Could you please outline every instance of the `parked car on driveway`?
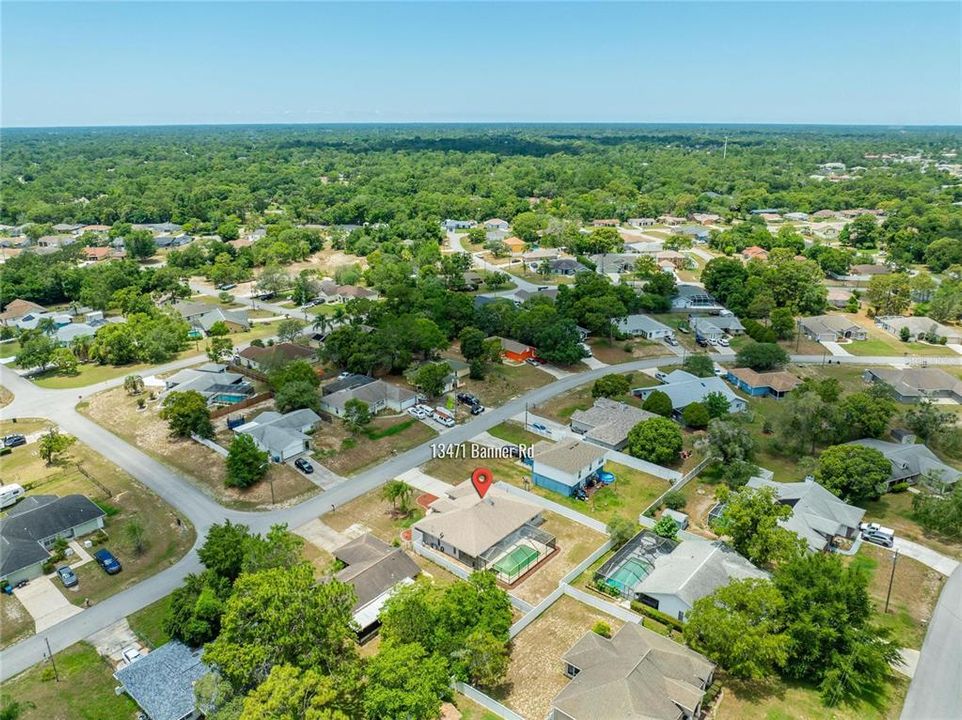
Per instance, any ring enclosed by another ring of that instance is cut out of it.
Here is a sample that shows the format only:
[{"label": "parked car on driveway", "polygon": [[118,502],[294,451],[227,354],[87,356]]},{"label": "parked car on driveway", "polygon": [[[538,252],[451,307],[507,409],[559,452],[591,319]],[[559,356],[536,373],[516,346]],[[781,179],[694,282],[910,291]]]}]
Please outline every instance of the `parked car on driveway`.
[{"label": "parked car on driveway", "polygon": [[723,337],[717,340],[718,344],[719,345],[723,347],[728,347],[730,346],[730,342],[728,338]]},{"label": "parked car on driveway", "polygon": [[65,588],[73,587],[78,585],[78,580],[73,570],[68,566],[62,566],[55,571]]},{"label": "parked car on driveway", "polygon": [[479,399],[470,393],[462,392],[457,394],[457,399],[459,403],[470,405],[475,405],[479,403]]},{"label": "parked car on driveway", "polygon": [[417,419],[424,419],[428,415],[418,406],[414,406],[407,409],[407,413],[413,417]]},{"label": "parked car on driveway", "polygon": [[678,342],[674,337],[670,336],[669,336],[665,338],[665,343],[670,346],[678,346]]},{"label": "parked car on driveway", "polygon": [[470,411],[471,415],[479,415],[485,411],[485,407],[479,403],[475,403],[477,404],[472,405]]},{"label": "parked car on driveway", "polygon": [[895,538],[895,531],[890,528],[884,527],[877,523],[861,523],[860,528],[861,536],[863,540],[889,548],[893,547]]},{"label": "parked car on driveway", "polygon": [[551,430],[542,423],[532,423],[531,427],[535,430],[542,433],[547,434],[551,434]]},{"label": "parked car on driveway", "polygon": [[94,559],[103,569],[108,575],[117,574],[122,570],[122,566],[118,559],[107,549],[100,549],[93,554]]},{"label": "parked car on driveway", "polygon": [[295,467],[299,470],[305,474],[312,474],[314,471],[313,465],[305,458],[297,458],[294,462]]},{"label": "parked car on driveway", "polygon": [[3,437],[3,447],[14,447],[24,445],[26,444],[26,439],[24,435],[20,434],[11,434]]}]

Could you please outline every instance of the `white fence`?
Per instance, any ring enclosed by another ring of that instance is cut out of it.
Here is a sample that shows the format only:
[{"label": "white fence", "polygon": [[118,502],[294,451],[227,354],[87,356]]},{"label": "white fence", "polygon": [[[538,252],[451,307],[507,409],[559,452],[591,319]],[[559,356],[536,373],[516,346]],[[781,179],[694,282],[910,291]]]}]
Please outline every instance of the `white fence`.
[{"label": "white fence", "polygon": [[191,438],[195,441],[224,457],[228,457],[228,450],[215,442],[192,433]]},{"label": "white fence", "polygon": [[673,483],[677,482],[682,479],[682,474],[677,471],[640,459],[619,451],[609,451],[608,458],[609,461],[631,467],[638,470]]},{"label": "white fence", "polygon": [[531,504],[536,505],[585,526],[607,535],[607,530],[605,524],[568,507],[529,492],[507,483],[499,482],[495,485],[500,489],[508,493],[519,497]]},{"label": "white fence", "polygon": [[455,690],[464,695],[490,712],[505,720],[526,720],[525,718],[475,688],[460,681],[455,681],[452,685]]},{"label": "white fence", "polygon": [[564,592],[563,586],[559,586],[541,601],[538,605],[534,607],[520,619],[512,625],[509,631],[509,636],[512,640],[522,631],[544,613]]},{"label": "white fence", "polygon": [[618,618],[626,622],[630,622],[636,624],[642,624],[642,616],[620,606],[602,599],[601,598],[564,583],[561,587],[566,595],[586,604],[591,606],[600,611]]}]

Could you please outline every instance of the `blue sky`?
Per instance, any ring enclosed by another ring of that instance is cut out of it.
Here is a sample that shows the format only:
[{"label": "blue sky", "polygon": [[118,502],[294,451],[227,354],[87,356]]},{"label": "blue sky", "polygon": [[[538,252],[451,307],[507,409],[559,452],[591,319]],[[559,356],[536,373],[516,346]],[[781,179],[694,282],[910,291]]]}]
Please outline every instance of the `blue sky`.
[{"label": "blue sky", "polygon": [[2,3],[2,126],[315,122],[723,122],[931,124],[962,124],[962,4],[956,2],[660,3],[255,3],[239,2],[15,3]]}]

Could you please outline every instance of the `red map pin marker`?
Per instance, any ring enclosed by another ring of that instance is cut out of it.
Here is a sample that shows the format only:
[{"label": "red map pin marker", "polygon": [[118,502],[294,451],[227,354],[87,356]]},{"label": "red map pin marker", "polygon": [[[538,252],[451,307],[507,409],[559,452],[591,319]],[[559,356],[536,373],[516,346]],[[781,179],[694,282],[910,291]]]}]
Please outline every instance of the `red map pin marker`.
[{"label": "red map pin marker", "polygon": [[493,474],[486,468],[478,468],[474,470],[471,479],[473,485],[482,500],[493,483]]}]

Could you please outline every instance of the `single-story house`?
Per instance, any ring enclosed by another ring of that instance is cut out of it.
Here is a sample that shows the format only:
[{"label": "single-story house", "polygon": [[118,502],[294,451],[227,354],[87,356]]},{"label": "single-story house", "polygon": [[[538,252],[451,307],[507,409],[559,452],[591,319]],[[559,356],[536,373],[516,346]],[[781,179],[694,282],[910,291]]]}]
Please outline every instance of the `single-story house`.
[{"label": "single-story house", "polygon": [[483,278],[481,274],[473,270],[469,270],[462,273],[462,277],[463,287],[471,291],[475,291],[479,288],[483,281]]},{"label": "single-story house", "polygon": [[625,545],[597,571],[596,576],[618,592],[626,599],[639,601],[650,607],[683,621],[696,601],[711,594],[717,589],[735,580],[754,578],[767,578],[768,574],[758,568],[721,541],[693,540],[674,541],[662,538],[647,530],[643,531]]},{"label": "single-story house", "polygon": [[843,316],[823,314],[815,316],[804,317],[799,320],[799,325],[801,332],[811,339],[819,342],[826,341],[835,342],[846,339],[857,340],[865,340],[868,336],[868,331],[857,323]]},{"label": "single-story house", "polygon": [[728,399],[730,412],[739,412],[747,409],[747,402],[736,395],[722,379],[716,376],[701,378],[682,370],[674,370],[666,376],[662,384],[657,386],[638,388],[631,390],[633,394],[645,400],[655,391],[663,392],[670,398],[675,416],[680,417],[681,413],[685,407],[694,402],[703,402],[706,396],[712,393],[719,393]]},{"label": "single-story house", "polygon": [[503,358],[511,362],[520,363],[532,358],[536,358],[536,351],[534,347],[519,342],[508,338],[495,336],[487,339],[498,339],[501,344]]},{"label": "single-story house", "polygon": [[66,346],[78,338],[83,337],[93,337],[100,327],[85,323],[71,323],[57,328],[54,334],[54,338],[58,344]]},{"label": "single-story house", "polygon": [[799,212],[791,212],[785,213],[784,218],[787,220],[795,222],[804,222],[809,220],[809,215],[804,212]]},{"label": "single-story house", "polygon": [[750,246],[742,250],[741,257],[746,261],[755,260],[766,261],[770,255],[765,249],[758,246]]},{"label": "single-story house", "polygon": [[690,216],[695,222],[703,225],[709,223],[716,223],[721,221],[722,219],[720,215],[713,213],[694,213]]},{"label": "single-story house", "polygon": [[779,524],[802,538],[813,553],[829,550],[837,539],[854,539],[859,533],[859,526],[865,513],[864,509],[847,504],[812,479],[807,479],[801,482],[785,483],[756,477],[749,480],[747,486],[753,488],[771,487],[775,492],[778,502],[791,508],[793,513]]},{"label": "single-story house", "polygon": [[180,233],[183,229],[182,225],[168,221],[161,223],[134,224],[131,229],[138,230],[147,230],[156,233]]},{"label": "single-story house", "polygon": [[847,306],[853,295],[852,291],[847,289],[835,286],[829,286],[827,289],[827,302],[832,306],[836,308],[843,308]]},{"label": "single-story house", "polygon": [[29,496],[7,510],[7,517],[0,519],[0,576],[14,586],[20,581],[36,578],[43,574],[42,566],[51,556],[49,550],[59,538],[74,539],[91,533],[103,527],[104,511],[85,496],[74,494],[61,497],[50,495]]},{"label": "single-story house", "polygon": [[249,435],[260,450],[268,453],[272,462],[285,462],[310,449],[311,433],[321,418],[310,408],[303,408],[283,414],[273,411],[264,411],[248,422],[233,429],[235,433]]},{"label": "single-story house", "polygon": [[[463,361],[451,358],[442,358],[433,362],[446,364],[449,367],[450,373],[445,377],[442,392],[446,393],[464,386],[464,380],[470,375],[470,365]],[[415,380],[415,376],[417,372],[425,362],[411,367],[404,373],[405,377],[412,385],[416,385]]]},{"label": "single-story house", "polygon": [[544,261],[530,262],[528,264],[529,269],[534,272],[540,272],[542,263],[547,261],[547,269],[552,274],[567,276],[572,276],[578,273],[587,271],[589,269],[574,258],[555,258]]},{"label": "single-story house", "polygon": [[54,328],[59,328],[70,324],[73,320],[73,316],[68,312],[29,312],[16,320],[14,324],[21,330],[30,330],[35,329],[39,326],[41,321],[47,319],[51,320]]},{"label": "single-story house", "polygon": [[508,236],[502,241],[507,247],[509,251],[512,255],[520,255],[526,250],[527,244],[521,239],[516,236]]},{"label": "single-story house", "polygon": [[653,417],[653,413],[607,398],[596,398],[592,407],[586,410],[577,410],[571,415],[570,426],[572,431],[584,436],[587,440],[612,450],[622,450],[626,445],[629,431],[640,422]]},{"label": "single-story house", "polygon": [[180,247],[188,244],[193,241],[193,237],[184,233],[176,232],[178,233],[166,233],[160,234],[154,237],[154,245],[158,248]]},{"label": "single-story house", "polygon": [[530,291],[523,289],[517,290],[514,294],[514,299],[515,305],[519,306],[528,299],[532,297],[546,297],[552,300],[556,300],[558,293],[558,287],[547,287],[547,288],[534,291]]},{"label": "single-story house", "polygon": [[948,344],[962,344],[962,329],[945,325],[924,316],[880,316],[874,320],[878,326],[899,338],[902,328],[908,328],[910,340],[924,339],[933,334],[940,338],[945,337]]},{"label": "single-story house", "polygon": [[82,224],[70,223],[59,223],[54,225],[53,226],[53,230],[59,233],[73,233],[77,232],[82,228]]},{"label": "single-story house", "polygon": [[236,332],[250,329],[250,323],[248,319],[246,310],[226,310],[207,303],[186,301],[181,301],[173,304],[172,308],[194,327],[206,332],[217,322],[224,322],[232,332]]},{"label": "single-story house", "polygon": [[890,461],[892,472],[887,481],[887,487],[903,482],[913,485],[923,478],[937,478],[942,484],[953,485],[962,477],[962,472],[944,463],[925,444],[915,443],[898,443],[869,438],[863,438],[846,444],[856,444],[878,450]]},{"label": "single-story house", "polygon": [[647,315],[641,314],[633,314],[616,320],[615,325],[619,332],[626,335],[642,337],[651,340],[658,340],[674,336],[674,330],[668,326]]},{"label": "single-story house", "polygon": [[48,312],[46,308],[36,303],[19,298],[9,302],[0,315],[0,323],[7,326],[17,325],[17,321],[30,314],[44,314]]},{"label": "single-story house", "polygon": [[684,236],[690,237],[697,242],[707,242],[710,236],[710,232],[709,228],[698,225],[686,225],[684,226],[678,227],[674,230],[675,234],[686,235]]},{"label": "single-story house", "polygon": [[688,260],[687,256],[680,252],[673,250],[661,250],[654,254],[655,261],[660,265],[666,263],[675,269],[682,269],[686,267]]},{"label": "single-story house", "polygon": [[962,404],[962,380],[938,368],[894,368],[878,367],[865,369],[862,376],[865,381],[875,383],[886,383],[892,388],[899,402],[910,403],[929,398],[947,398]]},{"label": "single-story house", "polygon": [[417,395],[412,391],[382,380],[375,381],[321,396],[321,406],[323,410],[339,417],[343,416],[347,402],[353,399],[357,399],[367,404],[371,413],[375,414],[386,409],[401,412],[415,405],[417,401]]},{"label": "single-story house", "polygon": [[250,346],[239,352],[235,358],[235,363],[248,368],[264,372],[296,360],[312,361],[314,357],[314,350],[310,347],[294,343],[282,342],[267,347]]},{"label": "single-story house", "polygon": [[564,672],[572,681],[554,697],[547,720],[595,720],[601,718],[624,720],[692,720],[700,716],[703,697],[713,678],[715,665],[703,656],[679,643],[634,623],[626,623],[609,639],[589,630],[562,658]]},{"label": "single-story house", "polygon": [[658,216],[657,221],[662,224],[672,227],[680,225],[686,222],[686,218],[676,216],[666,215]]},{"label": "single-story house", "polygon": [[214,671],[203,662],[203,648],[193,649],[174,639],[116,671],[113,675],[124,691],[134,700],[148,720],[192,720],[203,716],[196,708],[194,683]]},{"label": "single-story house", "polygon": [[515,498],[497,487],[490,487],[482,501],[470,481],[466,480],[450,489],[447,494],[429,505],[427,515],[412,526],[412,541],[449,556],[472,569],[486,569],[495,563],[521,539],[531,535],[544,545],[553,548],[555,539],[537,528],[543,521],[541,508]]},{"label": "single-story house", "polygon": [[374,378],[367,375],[355,374],[351,374],[344,377],[340,377],[322,386],[321,391],[322,395],[330,395],[339,392],[343,390],[356,388],[366,384],[375,382]]},{"label": "single-story house", "polygon": [[468,229],[472,228],[477,224],[472,220],[467,220],[445,219],[442,224],[442,225],[446,231],[451,231]]},{"label": "single-story house", "polygon": [[748,368],[735,368],[728,370],[725,378],[748,395],[762,397],[769,396],[779,399],[784,397],[802,382],[797,377],[785,371],[775,371],[760,373]]},{"label": "single-story house", "polygon": [[357,600],[352,611],[359,638],[365,639],[371,636],[380,625],[380,611],[399,586],[410,584],[420,573],[420,568],[401,548],[391,546],[370,533],[366,533],[333,550],[334,558],[345,566],[335,574],[337,580],[349,584],[354,588]]},{"label": "single-story house", "polygon": [[594,264],[599,274],[622,274],[634,271],[637,262],[642,256],[636,253],[606,253],[593,255],[589,258]]},{"label": "single-story house", "polygon": [[[877,264],[859,264],[850,266],[846,273],[828,273],[829,277],[841,281],[859,283],[866,283],[870,281],[873,276],[886,274],[890,274],[892,271],[888,266]],[[826,232],[829,229],[825,228]]]},{"label": "single-story house", "polygon": [[701,316],[689,315],[689,325],[697,338],[718,340],[726,335],[738,335],[744,333],[744,327],[738,318],[733,315],[725,315]]},{"label": "single-story house", "polygon": [[608,450],[597,445],[574,439],[567,439],[555,443],[545,442],[537,444],[533,449],[532,468],[532,479],[535,485],[569,496],[584,488],[589,479],[596,477],[598,472],[603,469]]},{"label": "single-story house", "polygon": [[656,222],[655,218],[628,218],[627,222],[630,226],[638,228],[654,226]]},{"label": "single-story house", "polygon": [[207,363],[198,368],[185,368],[165,379],[165,393],[174,392],[196,391],[206,398],[210,404],[233,404],[254,395],[254,388],[243,374],[227,372],[225,364]]},{"label": "single-story house", "polygon": [[619,219],[613,218],[607,219],[596,219],[591,221],[591,225],[594,227],[616,227],[620,226],[621,222]]},{"label": "single-story house", "polygon": [[52,235],[40,237],[36,242],[36,247],[51,250],[56,250],[72,244],[76,242],[76,237],[68,234],[61,234],[59,235]]},{"label": "single-story house", "polygon": [[484,221],[484,227],[486,230],[507,231],[510,226],[508,222],[499,218],[493,218]]},{"label": "single-story house", "polygon": [[112,255],[113,249],[110,247],[89,246],[84,248],[83,253],[86,261],[95,263],[106,259]]},{"label": "single-story house", "polygon": [[708,311],[719,311],[725,308],[701,286],[689,284],[681,283],[676,286],[676,294],[672,301],[672,309],[700,309]]}]

